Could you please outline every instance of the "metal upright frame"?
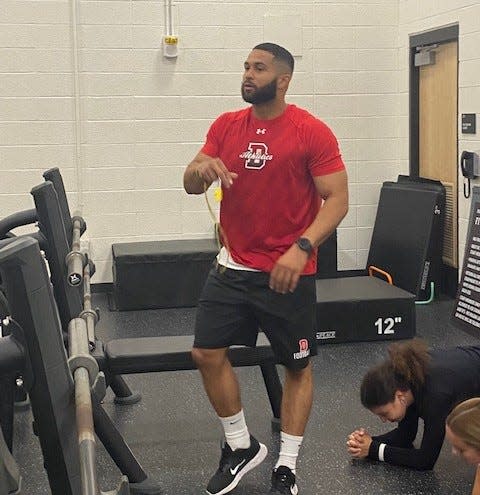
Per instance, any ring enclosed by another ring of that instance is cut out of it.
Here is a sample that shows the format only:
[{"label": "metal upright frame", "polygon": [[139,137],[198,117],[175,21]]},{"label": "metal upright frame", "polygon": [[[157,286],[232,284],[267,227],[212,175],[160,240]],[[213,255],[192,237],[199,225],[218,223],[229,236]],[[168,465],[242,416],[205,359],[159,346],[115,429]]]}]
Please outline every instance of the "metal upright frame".
[{"label": "metal upright frame", "polygon": [[21,238],[0,249],[0,271],[7,293],[12,319],[23,331],[25,338],[23,343],[28,357],[23,375],[29,393],[36,430],[39,438],[52,495],[81,495],[80,464],[78,450],[73,397],[73,385],[67,362],[66,352],[56,310],[56,305],[46,269],[37,242],[30,238]]},{"label": "metal upright frame", "polygon": [[[80,315],[83,310],[82,298],[80,286],[75,287],[68,284],[65,260],[70,248],[68,243],[56,192],[52,183],[47,181],[31,189],[38,214],[40,227],[43,231],[48,242],[47,258],[49,263],[52,281],[63,328],[65,322],[67,326],[71,319]],[[158,495],[161,491],[156,481],[149,477],[133,454],[123,438],[100,403],[100,397],[93,401],[93,409],[95,428],[96,433],[111,457],[122,473],[129,478],[131,493]],[[107,385],[113,386],[124,383],[121,376],[107,374],[108,380]]]}]

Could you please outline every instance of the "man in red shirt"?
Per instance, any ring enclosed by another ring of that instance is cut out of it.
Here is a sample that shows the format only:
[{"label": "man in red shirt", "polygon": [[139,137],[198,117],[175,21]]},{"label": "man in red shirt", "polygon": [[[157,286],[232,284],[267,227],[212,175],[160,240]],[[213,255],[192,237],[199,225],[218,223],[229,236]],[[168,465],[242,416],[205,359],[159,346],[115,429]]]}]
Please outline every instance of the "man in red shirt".
[{"label": "man in red shirt", "polygon": [[294,59],[287,50],[273,43],[262,43],[253,49],[245,62],[241,90],[243,99],[252,105],[246,109],[221,115],[210,127],[204,146],[187,168],[184,175],[184,188],[190,194],[201,194],[215,181],[220,180],[223,193],[220,211],[220,222],[223,246],[209,275],[199,302],[192,355],[201,373],[207,394],[223,426],[226,440],[219,467],[207,486],[207,494],[216,495],[230,493],[246,473],[264,460],[268,450],[249,433],[242,408],[238,381],[227,356],[228,346],[240,344],[254,346],[259,326],[267,336],[279,362],[285,365],[286,372],[281,411],[281,451],[273,472],[271,493],[299,494],[296,479],[296,461],[311,408],[313,391],[311,356],[316,354],[315,321],[315,277],[318,246],[334,231],[348,210],[347,176],[335,136],[325,124],[306,111],[285,102],[285,95],[293,73]]}]

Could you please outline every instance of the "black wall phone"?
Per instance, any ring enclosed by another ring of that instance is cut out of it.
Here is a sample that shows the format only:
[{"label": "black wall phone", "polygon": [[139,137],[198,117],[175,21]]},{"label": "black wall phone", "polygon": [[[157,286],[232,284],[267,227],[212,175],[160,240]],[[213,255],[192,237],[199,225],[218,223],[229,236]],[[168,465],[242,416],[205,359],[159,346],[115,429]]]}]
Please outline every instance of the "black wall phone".
[{"label": "black wall phone", "polygon": [[464,194],[465,198],[469,198],[471,190],[470,185],[470,180],[475,178],[480,175],[480,158],[478,153],[476,152],[463,151],[460,158],[460,166],[462,174],[467,180],[467,185],[464,181]]}]

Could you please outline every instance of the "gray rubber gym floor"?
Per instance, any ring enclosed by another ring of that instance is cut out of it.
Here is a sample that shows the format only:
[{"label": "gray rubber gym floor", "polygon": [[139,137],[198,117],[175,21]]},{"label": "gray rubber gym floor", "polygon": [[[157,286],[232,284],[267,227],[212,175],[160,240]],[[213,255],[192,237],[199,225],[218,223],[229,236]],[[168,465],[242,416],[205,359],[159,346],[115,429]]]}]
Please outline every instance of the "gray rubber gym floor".
[{"label": "gray rubber gym floor", "polygon": [[[367,368],[385,355],[387,342],[323,345],[314,361],[315,387],[315,401],[297,469],[300,495],[367,495],[380,494],[403,495],[424,494],[453,495],[470,493],[474,469],[452,456],[446,443],[433,472],[421,472],[365,461],[352,461],[346,453],[346,437],[355,427],[364,426],[372,433],[386,431],[392,425],[385,425],[360,405],[358,397],[359,382]],[[127,376],[127,380],[132,388],[142,393],[142,401],[136,405],[118,406],[113,404],[111,391],[105,399],[105,407],[146,471],[162,483],[166,495],[190,495],[203,493],[207,481],[218,465],[220,429],[204,394],[198,372],[177,372]],[[270,408],[260,371],[256,368],[237,368],[243,392],[243,402],[250,431],[269,448],[269,455],[264,463],[245,477],[233,493],[237,495],[263,495],[268,492],[270,472],[278,450],[278,436],[270,430]],[[174,335],[191,333],[195,309],[109,312],[105,294],[94,294],[94,304],[100,307],[102,315],[97,334],[106,340],[117,337],[132,336]],[[37,440],[32,433],[30,412],[16,412],[14,449],[24,480],[24,494],[40,495],[50,493]],[[417,333],[436,348],[479,343],[477,339],[455,328],[450,323],[453,300],[445,300],[417,307]],[[101,490],[114,489],[119,479],[119,473],[99,443],[98,458]]]}]

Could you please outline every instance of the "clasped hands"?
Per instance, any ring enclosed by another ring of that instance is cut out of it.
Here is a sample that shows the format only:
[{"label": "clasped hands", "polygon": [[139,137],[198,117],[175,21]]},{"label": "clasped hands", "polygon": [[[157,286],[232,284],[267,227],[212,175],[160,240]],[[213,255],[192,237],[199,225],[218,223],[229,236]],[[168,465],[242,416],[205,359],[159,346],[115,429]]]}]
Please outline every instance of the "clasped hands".
[{"label": "clasped hands", "polygon": [[372,442],[372,437],[362,428],[361,428],[354,431],[348,436],[347,445],[348,452],[352,455],[352,457],[360,459],[368,456],[370,446]]}]

